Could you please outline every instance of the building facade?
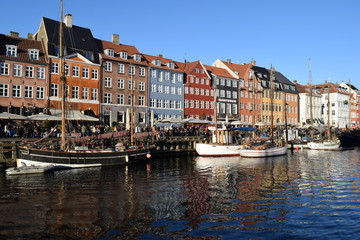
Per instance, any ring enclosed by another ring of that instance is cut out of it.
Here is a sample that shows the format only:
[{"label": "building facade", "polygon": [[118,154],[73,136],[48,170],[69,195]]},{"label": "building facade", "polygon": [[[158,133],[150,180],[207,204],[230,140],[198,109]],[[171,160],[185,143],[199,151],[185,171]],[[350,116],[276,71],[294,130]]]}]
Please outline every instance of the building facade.
[{"label": "building facade", "polygon": [[148,93],[149,99],[149,106],[150,120],[155,121],[162,120],[166,118],[181,119],[184,117],[183,108],[184,95],[183,72],[173,60],[165,58],[161,55],[154,56],[143,54],[149,65],[149,70],[148,74],[149,78],[149,89]]},{"label": "building facade", "polygon": [[45,52],[44,47],[41,41],[36,41],[32,39],[22,38],[18,37],[18,33],[13,32],[9,35],[0,34],[0,112],[8,112],[23,115],[30,115],[45,111],[48,107],[47,98],[48,94],[49,76],[48,59]]},{"label": "building facade", "polygon": [[100,51],[101,63],[103,67],[101,86],[101,97],[102,95],[101,109],[102,117],[105,124],[110,125],[119,124],[129,128],[130,118],[130,114],[134,114],[134,126],[141,126],[146,124],[148,120],[148,64],[145,58],[139,52],[136,47],[130,45],[120,44],[118,34],[113,34],[111,42],[101,40],[97,40]]}]

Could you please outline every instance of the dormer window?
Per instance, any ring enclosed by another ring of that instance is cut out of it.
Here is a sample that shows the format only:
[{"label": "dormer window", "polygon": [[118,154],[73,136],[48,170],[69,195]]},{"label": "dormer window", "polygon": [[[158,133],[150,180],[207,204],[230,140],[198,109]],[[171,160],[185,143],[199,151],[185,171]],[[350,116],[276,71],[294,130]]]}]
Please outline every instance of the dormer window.
[{"label": "dormer window", "polygon": [[153,64],[157,66],[161,66],[161,60],[157,59],[156,58],[153,62]]},{"label": "dormer window", "polygon": [[262,78],[262,74],[261,73],[257,73],[257,76],[260,78]]},{"label": "dormer window", "polygon": [[137,54],[134,54],[133,57],[136,62],[141,62],[141,55]]},{"label": "dormer window", "polygon": [[18,57],[17,56],[17,46],[13,45],[6,45],[6,56]]},{"label": "dormer window", "polygon": [[248,72],[249,74],[249,78],[250,80],[254,79],[254,71],[250,71]]},{"label": "dormer window", "polygon": [[167,66],[172,69],[174,69],[175,68],[174,63],[175,62],[171,62],[167,63]]},{"label": "dormer window", "polygon": [[119,52],[120,58],[124,59],[128,59],[128,53],[126,52],[120,52],[120,54]]},{"label": "dormer window", "polygon": [[29,56],[29,58],[32,60],[39,60],[39,50],[37,49],[30,49],[28,50]]},{"label": "dormer window", "polygon": [[105,51],[104,51],[107,56],[110,57],[114,57],[114,50],[112,49],[105,49]]}]

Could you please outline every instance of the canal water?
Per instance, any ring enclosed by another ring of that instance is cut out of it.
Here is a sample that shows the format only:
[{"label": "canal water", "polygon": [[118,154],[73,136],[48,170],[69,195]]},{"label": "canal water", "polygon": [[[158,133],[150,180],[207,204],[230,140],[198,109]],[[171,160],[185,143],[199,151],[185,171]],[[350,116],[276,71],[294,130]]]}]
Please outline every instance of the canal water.
[{"label": "canal water", "polygon": [[7,176],[1,171],[0,176],[0,239],[179,239],[359,239],[360,229],[360,149],[345,151],[329,151],[299,150],[282,157],[251,159],[243,159],[239,157],[221,158],[203,158],[195,155],[155,157],[147,162],[126,166],[67,170],[50,174],[19,176]]}]

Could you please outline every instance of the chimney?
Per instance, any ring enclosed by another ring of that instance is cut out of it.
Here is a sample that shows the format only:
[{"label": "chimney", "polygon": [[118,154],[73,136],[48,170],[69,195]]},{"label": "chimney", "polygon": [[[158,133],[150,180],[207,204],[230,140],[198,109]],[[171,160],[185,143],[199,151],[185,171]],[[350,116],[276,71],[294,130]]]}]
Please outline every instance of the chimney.
[{"label": "chimney", "polygon": [[15,37],[19,37],[19,33],[18,32],[10,31],[10,36]]},{"label": "chimney", "polygon": [[163,55],[162,54],[158,54],[157,57],[162,58],[163,58]]},{"label": "chimney", "polygon": [[120,45],[119,44],[119,35],[117,34],[112,34],[112,43]]},{"label": "chimney", "polygon": [[72,14],[66,14],[65,17],[64,22],[67,27],[72,28]]},{"label": "chimney", "polygon": [[226,62],[230,64],[231,64],[231,59],[227,59],[227,61]]},{"label": "chimney", "polygon": [[29,39],[33,40],[33,34],[31,33],[27,33],[27,39]]},{"label": "chimney", "polygon": [[255,60],[251,60],[250,63],[252,66],[256,66],[256,61]]}]

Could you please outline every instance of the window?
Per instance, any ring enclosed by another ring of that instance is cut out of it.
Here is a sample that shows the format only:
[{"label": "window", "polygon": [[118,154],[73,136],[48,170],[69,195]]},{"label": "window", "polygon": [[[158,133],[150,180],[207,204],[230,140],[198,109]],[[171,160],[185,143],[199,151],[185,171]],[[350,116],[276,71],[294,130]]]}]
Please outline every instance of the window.
[{"label": "window", "polygon": [[25,77],[28,78],[34,78],[34,67],[32,66],[26,66],[25,69]]},{"label": "window", "polygon": [[58,84],[51,84],[50,89],[50,97],[58,97]]},{"label": "window", "polygon": [[118,67],[118,73],[124,73],[125,72],[125,68],[124,64],[120,64],[119,62]]},{"label": "window", "polygon": [[77,99],[79,98],[79,87],[77,86],[72,86],[72,98]]},{"label": "window", "polygon": [[158,91],[156,92],[160,93],[163,93],[163,85],[158,85]]},{"label": "window", "polygon": [[141,55],[137,54],[134,55],[134,60],[137,62],[141,62]]},{"label": "window", "polygon": [[151,71],[151,76],[152,78],[156,78],[157,76],[157,70],[153,69]]},{"label": "window", "polygon": [[58,74],[59,72],[59,64],[55,62],[52,62],[51,65],[51,74]]},{"label": "window", "polygon": [[156,89],[157,85],[155,84],[151,84],[151,92],[156,92]]},{"label": "window", "polygon": [[184,89],[184,93],[187,94],[189,93],[189,87],[185,87]]},{"label": "window", "polygon": [[177,95],[182,95],[182,89],[183,88],[179,87],[177,89]]},{"label": "window", "polygon": [[98,69],[92,69],[92,79],[97,80],[98,78]]},{"label": "window", "polygon": [[128,56],[127,52],[121,52],[119,53],[120,57],[120,58],[125,59],[129,58],[128,57]]},{"label": "window", "polygon": [[170,100],[170,108],[173,109],[175,108],[175,101],[174,100]]},{"label": "window", "polygon": [[171,94],[175,95],[176,93],[176,88],[175,87],[171,87]]},{"label": "window", "polygon": [[8,97],[8,84],[0,84],[0,97]]},{"label": "window", "polygon": [[124,103],[124,95],[122,94],[118,94],[117,97],[117,104],[119,104],[123,105]]},{"label": "window", "polygon": [[27,98],[33,98],[33,87],[31,86],[25,86],[24,97]]},{"label": "window", "polygon": [[117,112],[117,121],[123,123],[125,122],[125,116],[124,112]]},{"label": "window", "polygon": [[161,83],[163,80],[163,72],[161,71],[159,75],[159,79],[158,79]]},{"label": "window", "polygon": [[66,64],[64,66],[64,73],[67,77],[68,76],[70,75],[69,66],[70,65]]},{"label": "window", "polygon": [[150,99],[150,107],[154,107],[152,108],[156,107],[156,99]]},{"label": "window", "polygon": [[176,107],[177,109],[181,109],[181,101],[176,101]]},{"label": "window", "polygon": [[118,79],[117,84],[118,89],[124,89],[124,79]]},{"label": "window", "polygon": [[145,106],[145,97],[143,96],[139,96],[139,100],[137,101],[139,101],[139,105],[141,106]]},{"label": "window", "polygon": [[186,98],[184,101],[184,108],[188,108],[189,106],[189,102]]},{"label": "window", "polygon": [[79,66],[73,66],[72,69],[72,76],[75,77],[79,77]]},{"label": "window", "polygon": [[82,78],[84,78],[88,79],[89,77],[89,68],[82,68]]},{"label": "window", "polygon": [[178,82],[182,82],[183,80],[182,81],[183,77],[182,79],[182,74],[178,74]]},{"label": "window", "polygon": [[168,86],[164,86],[164,92],[165,94],[169,94],[170,92],[170,87]]},{"label": "window", "polygon": [[38,67],[37,70],[37,79],[45,79],[45,68],[42,67]]},{"label": "window", "polygon": [[114,57],[114,50],[112,49],[107,49],[104,51],[106,55],[110,57]]},{"label": "window", "polygon": [[145,76],[145,68],[144,67],[140,67],[139,70],[139,75],[141,76]]},{"label": "window", "polygon": [[140,81],[139,84],[139,91],[145,91],[145,82]]},{"label": "window", "polygon": [[112,63],[110,62],[105,62],[104,70],[108,72],[111,72],[112,70]]},{"label": "window", "polygon": [[28,51],[30,60],[39,60],[39,50],[35,49],[29,49]]},{"label": "window", "polygon": [[88,98],[88,87],[83,87],[82,90],[82,99],[83,99],[87,100]]},{"label": "window", "polygon": [[[128,80],[128,89],[131,90],[132,90],[134,81]],[[135,87],[135,86],[134,85],[134,87]]]},{"label": "window", "polygon": [[128,72],[129,75],[135,75],[135,66],[131,65],[129,65]]},{"label": "window", "polygon": [[169,72],[165,72],[165,80],[169,80],[170,78],[170,73]]},{"label": "window", "polygon": [[139,112],[138,118],[138,122],[141,123],[145,123],[145,115],[146,117],[145,112]]},{"label": "window", "polygon": [[12,85],[12,97],[15,98],[20,98],[21,96],[21,85]]},{"label": "window", "polygon": [[171,101],[167,99],[165,100],[164,101],[164,108],[169,108],[169,101]]},{"label": "window", "polygon": [[172,74],[171,83],[175,83],[176,81],[176,73],[174,73]]},{"label": "window", "polygon": [[6,45],[6,56],[17,57],[17,46],[13,45]]},{"label": "window", "polygon": [[111,100],[111,93],[104,93],[104,103],[112,104],[110,103],[112,103]]},{"label": "window", "polygon": [[44,91],[44,87],[37,87],[36,90],[36,99],[43,99],[45,98]]},{"label": "window", "polygon": [[4,63],[0,62],[0,75],[9,75],[9,65],[8,63]]},{"label": "window", "polygon": [[91,91],[91,100],[98,100],[98,89],[96,88],[92,88]]},{"label": "window", "polygon": [[157,106],[158,108],[162,108],[163,106],[163,100],[161,99],[157,99]]},{"label": "window", "polygon": [[14,64],[13,67],[13,76],[16,77],[21,77],[22,75],[22,65],[18,64]]},{"label": "window", "polygon": [[112,86],[112,82],[111,84],[112,80],[110,77],[105,77],[104,82],[104,87],[107,88],[111,88]]}]

